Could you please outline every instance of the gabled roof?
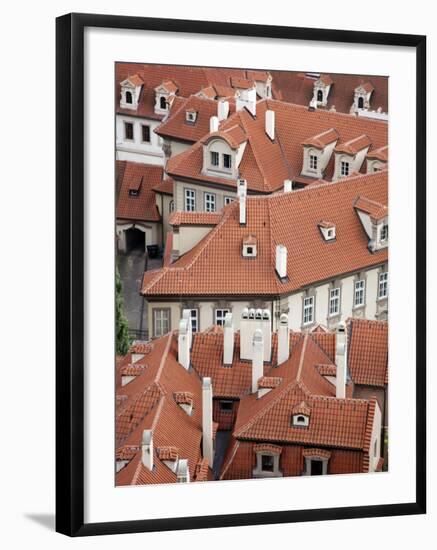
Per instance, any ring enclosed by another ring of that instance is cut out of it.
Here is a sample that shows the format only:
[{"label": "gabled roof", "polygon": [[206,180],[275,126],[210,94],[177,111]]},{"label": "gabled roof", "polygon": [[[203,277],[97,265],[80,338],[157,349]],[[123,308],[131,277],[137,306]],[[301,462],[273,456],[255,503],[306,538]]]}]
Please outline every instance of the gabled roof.
[{"label": "gabled roof", "polygon": [[380,202],[371,199],[366,196],[359,195],[354,204],[355,209],[359,210],[368,214],[372,219],[376,221],[380,220],[384,218],[388,215],[388,207],[384,204]]},{"label": "gabled roof", "polygon": [[[128,465],[116,474],[116,485],[155,483],[170,483],[176,481],[176,475],[162,462],[169,453],[161,453],[161,448],[176,448],[180,459],[188,459],[188,463],[191,480],[195,480],[198,462],[202,460],[201,449],[202,428],[201,424],[202,406],[202,395],[201,382],[197,374],[182,367],[177,360],[177,338],[172,332],[167,335],[152,342],[153,350],[144,358],[135,363],[140,365],[147,360],[147,368],[131,382],[117,390],[117,397],[125,396],[124,400],[119,399],[116,411],[116,428],[117,458],[123,453],[120,449],[137,447],[138,451],[134,455]],[[149,471],[141,462],[141,449],[142,433],[144,429],[152,429],[155,453],[153,471]],[[193,412],[189,416],[178,404],[181,400],[185,402],[189,397],[193,403]]]},{"label": "gabled roof", "polygon": [[367,93],[373,92],[374,88],[373,84],[371,82],[367,81],[367,82],[358,85],[356,89],[361,88]]},{"label": "gabled roof", "polygon": [[375,159],[380,160],[384,162],[388,162],[388,147],[387,145],[368,153],[366,158],[371,159]]},{"label": "gabled roof", "polygon": [[[365,450],[370,401],[348,398],[340,399],[335,397],[335,386],[318,373],[316,365],[328,359],[314,341],[311,334],[305,334],[292,349],[289,360],[275,369],[283,378],[282,384],[259,399],[254,393],[245,397],[240,401],[233,437],[242,440],[246,439],[267,442],[276,442],[297,443],[316,446],[320,445]],[[309,427],[293,426],[290,415],[300,413],[310,415]]]},{"label": "gabled roof", "polygon": [[348,369],[353,383],[371,386],[383,387],[387,384],[388,376],[388,323],[384,321],[376,321],[360,319],[350,319],[348,322]]},{"label": "gabled roof", "polygon": [[[120,174],[116,177],[121,179],[116,211],[117,219],[123,220],[146,221],[158,221],[161,219],[156,204],[153,188],[161,183],[163,174],[163,169],[159,166],[136,163],[128,161],[118,161],[116,165],[116,169]],[[130,195],[128,191],[135,191],[139,194],[135,196]]]},{"label": "gabled roof", "polygon": [[[383,76],[365,76],[345,74],[339,74],[331,73],[330,76],[332,83],[328,97],[327,110],[335,106],[336,111],[349,114],[351,106],[354,100],[354,93],[356,88],[360,85],[364,85],[370,81],[374,88],[371,100],[371,108],[377,110],[380,106],[383,112],[388,113],[388,78]],[[272,88],[275,99],[282,100],[291,103],[308,106],[313,96],[314,83],[318,78],[304,72],[271,71],[273,79],[272,84]]]},{"label": "gabled roof", "polygon": [[199,225],[214,226],[218,224],[221,219],[220,213],[212,212],[196,212],[178,211],[174,211],[169,217],[169,224],[173,226],[190,225]]},{"label": "gabled roof", "polygon": [[363,134],[346,142],[338,144],[335,148],[335,152],[341,152],[353,155],[366,148],[371,146],[371,141],[368,136]]},{"label": "gabled roof", "polygon": [[[162,120],[164,115],[154,113],[155,99],[155,89],[164,82],[173,81],[173,87],[177,87],[177,94],[185,99],[204,88],[212,85],[225,86],[230,86],[230,80],[231,76],[245,77],[245,71],[241,69],[229,69],[187,66],[131,63],[116,63],[116,74],[115,99],[118,113],[135,114],[139,116],[158,120]],[[120,83],[134,73],[145,82],[141,91],[137,110],[120,108]]]},{"label": "gabled roof", "polygon": [[321,74],[318,80],[322,82],[325,86],[332,85],[333,83],[333,81],[330,75],[328,74]]},{"label": "gabled roof", "polygon": [[[305,286],[386,262],[388,251],[384,249],[371,253],[368,248],[368,238],[354,209],[355,200],[362,194],[381,204],[387,204],[387,171],[381,171],[376,173],[341,179],[334,184],[328,183],[289,193],[260,197],[248,197],[246,201],[247,221],[246,226],[239,226],[239,201],[235,201],[223,208],[221,220],[197,245],[169,267],[145,273],[142,286],[142,293],[147,296],[255,296],[259,295],[276,296],[293,292]],[[287,281],[280,281],[275,272],[275,251],[277,243],[287,246]],[[248,262],[241,255],[241,241],[249,232],[257,238],[257,257]],[[319,236],[318,221],[326,218],[336,224],[336,240],[327,245]]]},{"label": "gabled roof", "polygon": [[251,79],[235,77],[231,77],[231,85],[233,88],[246,89],[250,89],[255,87],[255,82]]},{"label": "gabled roof", "polygon": [[312,146],[322,150],[326,145],[327,145],[335,141],[339,138],[337,131],[333,128],[331,128],[309,139],[302,142],[302,145]]},{"label": "gabled roof", "polygon": [[135,87],[140,86],[141,86],[145,83],[144,82],[141,77],[136,74],[132,76],[128,76],[122,83],[123,84],[127,83],[130,84]]}]

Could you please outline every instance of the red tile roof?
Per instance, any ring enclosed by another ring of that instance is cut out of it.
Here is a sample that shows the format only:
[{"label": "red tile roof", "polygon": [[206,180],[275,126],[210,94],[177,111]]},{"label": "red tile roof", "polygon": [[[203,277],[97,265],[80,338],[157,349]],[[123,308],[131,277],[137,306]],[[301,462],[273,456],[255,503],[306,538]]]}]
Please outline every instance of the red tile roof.
[{"label": "red tile roof", "polygon": [[312,146],[317,148],[322,149],[327,145],[337,140],[338,140],[339,136],[337,132],[334,128],[330,129],[325,131],[302,142],[303,146],[304,145]]},{"label": "red tile roof", "polygon": [[[142,293],[147,296],[176,296],[259,295],[276,296],[298,290],[307,285],[386,262],[388,255],[387,248],[371,254],[368,248],[368,238],[354,210],[354,202],[364,191],[369,198],[382,204],[387,204],[387,171],[343,179],[334,184],[326,184],[292,192],[264,197],[248,197],[246,202],[247,214],[247,226],[240,226],[238,200],[223,208],[221,221],[197,245],[169,267],[145,273],[142,286]],[[277,243],[287,246],[287,281],[280,281],[275,272],[275,252]],[[336,241],[327,243],[319,237],[318,222],[322,217],[331,220],[336,226]],[[241,255],[241,241],[249,232],[257,238],[257,257],[249,261]]]},{"label": "red tile roof", "polygon": [[387,382],[388,364],[388,323],[384,321],[376,321],[357,319],[350,319],[348,322],[348,369],[351,377],[354,383],[358,384],[381,387],[385,387]]},{"label": "red tile roof", "polygon": [[170,215],[169,220],[169,224],[173,226],[190,225],[201,225],[214,226],[218,224],[222,217],[220,213],[210,212],[197,212],[175,211]]},{"label": "red tile roof", "polygon": [[360,210],[370,215],[373,220],[380,220],[388,215],[388,207],[384,204],[361,195],[355,200],[354,207],[358,210]]},{"label": "red tile roof", "polygon": [[387,145],[368,153],[366,158],[371,159],[375,159],[380,160],[384,162],[388,162],[388,147]]},{"label": "red tile roof", "polygon": [[[374,88],[370,101],[371,109],[375,110],[381,107],[383,112],[388,112],[388,78],[381,76],[366,76],[330,73],[330,77],[332,81],[328,99],[327,109],[335,106],[337,112],[348,113],[354,100],[354,91],[360,84],[363,85],[370,81]],[[292,103],[308,106],[313,96],[313,87],[318,77],[311,76],[301,72],[275,71],[271,71],[273,79],[272,84],[273,96],[277,99]]]},{"label": "red tile roof", "polygon": [[166,178],[161,180],[158,184],[153,187],[152,189],[155,193],[159,193],[173,196],[173,188],[174,182],[172,178]]},{"label": "red tile roof", "polygon": [[[241,69],[206,68],[189,66],[128,63],[116,63],[116,74],[115,99],[118,113],[124,113],[130,115],[135,114],[139,116],[160,120],[164,119],[164,115],[155,114],[154,110],[155,102],[155,88],[163,83],[172,82],[165,85],[177,92],[179,96],[186,98],[198,92],[203,88],[211,85],[224,86],[230,87],[230,78],[234,76],[239,77],[245,77],[245,71]],[[136,111],[120,108],[120,82],[134,75],[144,80],[139,99],[139,105]]]},{"label": "red tile roof", "polygon": [[362,135],[340,144],[335,147],[335,152],[341,152],[349,154],[354,155],[358,152],[370,146],[372,142],[369,137],[365,135]]},{"label": "red tile roof", "polygon": [[266,376],[262,376],[258,381],[258,388],[263,389],[261,388],[270,389],[275,388],[281,384],[282,380],[280,377]]},{"label": "red tile roof", "polygon": [[[221,124],[219,132],[207,135],[187,150],[171,158],[167,164],[166,171],[176,179],[215,183],[236,189],[237,181],[229,178],[203,174],[203,144],[213,137],[221,137],[227,141],[232,149],[236,149],[243,141],[247,142],[239,167],[239,176],[247,180],[248,191],[268,193],[282,189],[284,179],[298,179],[302,170],[303,156],[303,143],[307,142],[309,131],[320,140],[332,139],[334,131],[342,142],[349,142],[364,134],[371,139],[370,149],[379,148],[387,144],[388,124],[384,122],[362,117],[351,117],[347,115],[319,110],[312,112],[301,106],[270,100],[264,100],[257,103],[257,115],[254,119],[246,110],[236,112]],[[264,118],[266,109],[275,110],[275,128],[276,138],[272,142],[265,132]],[[332,156],[323,175],[324,179],[331,179],[334,168],[334,154]]]},{"label": "red tile roof", "polygon": [[[202,459],[201,450],[202,426],[202,395],[201,382],[197,374],[182,367],[177,360],[177,337],[172,333],[154,341],[151,353],[136,363],[140,364],[147,359],[148,368],[132,382],[117,389],[116,432],[117,447],[137,446],[139,450],[127,465],[116,474],[116,485],[155,483],[171,483],[176,481],[176,474],[163,463],[163,456],[174,456],[173,448],[177,449],[179,458],[188,460],[190,479],[194,481],[197,465]],[[142,465],[140,448],[144,428],[153,430],[153,440],[155,451],[153,472]],[[193,411],[190,416],[180,407],[174,398],[174,394],[181,394],[193,398]]]},{"label": "red tile roof", "polygon": [[[116,211],[117,219],[139,221],[160,221],[160,216],[156,204],[153,188],[162,181],[163,167],[125,161],[120,161],[124,164],[117,164],[117,167],[123,167],[120,173],[122,179],[118,198]],[[130,189],[135,191],[139,194],[135,197],[129,194]]]}]

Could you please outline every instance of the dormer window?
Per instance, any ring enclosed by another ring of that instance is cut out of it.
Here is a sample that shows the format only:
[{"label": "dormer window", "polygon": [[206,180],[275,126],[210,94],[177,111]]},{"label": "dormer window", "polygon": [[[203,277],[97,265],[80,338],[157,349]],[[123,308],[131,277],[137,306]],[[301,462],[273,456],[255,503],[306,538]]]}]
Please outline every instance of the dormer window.
[{"label": "dormer window", "polygon": [[309,425],[309,417],[306,416],[301,414],[302,415],[293,415],[292,421],[292,425],[295,426],[308,427]]},{"label": "dormer window", "polygon": [[318,226],[325,241],[331,241],[336,239],[336,227],[332,222],[324,221],[324,220],[319,222]]},{"label": "dormer window", "polygon": [[333,82],[330,76],[325,74],[320,76],[314,83],[313,96],[311,103],[315,107],[326,107],[328,102],[328,96]]},{"label": "dormer window", "polygon": [[388,224],[383,224],[381,228],[380,234],[380,238],[381,242],[386,242],[388,239]]},{"label": "dormer window", "polygon": [[214,166],[219,166],[219,153],[215,151],[211,151],[210,155],[211,159],[211,165]]},{"label": "dormer window", "polygon": [[231,155],[227,154],[223,154],[223,167],[227,169],[231,169],[232,167],[232,159]]},{"label": "dormer window", "polygon": [[121,92],[120,103],[120,107],[122,108],[134,110],[138,108],[138,103],[142,86],[144,82],[138,75],[134,75],[129,77],[120,83]]},{"label": "dormer window", "polygon": [[369,82],[361,84],[354,90],[354,101],[351,108],[351,112],[359,110],[366,110],[370,108],[370,99],[374,89],[373,85]]},{"label": "dormer window", "polygon": [[317,102],[323,102],[323,94],[322,90],[319,89],[317,92]]},{"label": "dormer window", "polygon": [[242,253],[243,257],[248,258],[255,258],[257,255],[257,242],[256,238],[252,235],[247,235],[243,240]]},{"label": "dormer window", "polygon": [[131,104],[133,103],[133,99],[132,94],[130,91],[126,91],[125,98],[126,103]]},{"label": "dormer window", "polygon": [[316,178],[322,178],[335,147],[338,140],[338,133],[334,128],[330,128],[302,142],[303,148],[303,163],[301,175]]},{"label": "dormer window", "polygon": [[167,110],[167,102],[165,97],[163,95],[160,99],[160,108],[163,110]]},{"label": "dormer window", "polygon": [[178,86],[171,80],[167,80],[155,88],[155,105],[154,110],[156,114],[161,115],[165,115],[168,110],[168,106],[171,101],[175,96],[178,90]]},{"label": "dormer window", "polygon": [[197,112],[193,110],[190,110],[186,111],[186,122],[193,124],[196,122],[197,116]]},{"label": "dormer window", "polygon": [[292,427],[308,427],[310,420],[310,409],[307,404],[303,401],[298,405],[294,407],[292,411],[291,424]]},{"label": "dormer window", "polygon": [[312,154],[309,157],[309,165],[310,169],[315,170],[317,170],[318,161],[318,157],[316,155]]},{"label": "dormer window", "polygon": [[256,457],[256,466],[252,473],[254,478],[271,477],[281,477],[282,473],[279,468],[280,456],[282,452],[282,447],[277,445],[267,444],[258,444],[253,447]]},{"label": "dormer window", "polygon": [[363,109],[364,107],[364,99],[363,97],[359,97],[358,100],[358,107],[359,109]]}]

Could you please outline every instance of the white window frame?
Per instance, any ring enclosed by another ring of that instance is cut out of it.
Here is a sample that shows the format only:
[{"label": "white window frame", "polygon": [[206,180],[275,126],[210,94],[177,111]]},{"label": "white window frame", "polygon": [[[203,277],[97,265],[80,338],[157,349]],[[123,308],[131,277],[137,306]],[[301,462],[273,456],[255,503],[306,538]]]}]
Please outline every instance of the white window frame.
[{"label": "white window frame", "polygon": [[[130,142],[136,141],[135,140],[135,126],[133,122],[124,120],[126,121],[123,121],[124,129],[123,127],[124,135],[124,140]],[[127,125],[130,125],[132,128],[132,138],[128,138],[127,135],[127,130],[126,132]]]},{"label": "white window frame", "polygon": [[388,296],[388,272],[380,272],[378,278],[378,298],[379,300],[386,299]]},{"label": "white window frame", "polygon": [[173,198],[171,201],[170,199],[169,206],[169,211],[170,213],[174,212],[175,206]]},{"label": "white window frame", "polygon": [[195,189],[185,188],[184,193],[184,201],[185,211],[189,212],[193,212],[196,211],[196,193]]},{"label": "white window frame", "polygon": [[234,197],[226,196],[224,196],[224,204],[225,206],[233,202],[235,199]]},{"label": "white window frame", "polygon": [[[214,314],[215,325],[224,326],[224,325],[226,314],[231,312],[232,311],[228,308],[216,308]],[[219,323],[219,319],[220,317],[220,321]]]},{"label": "white window frame", "polygon": [[[341,287],[334,287],[329,290],[328,313],[329,317],[337,316],[340,314],[341,294]],[[336,307],[333,307],[333,304],[336,304]]]},{"label": "white window frame", "polygon": [[[170,309],[166,308],[153,308],[153,319],[154,327],[153,325],[154,333],[154,337],[159,337],[164,335],[168,333],[171,328],[170,324],[171,320],[170,313]],[[165,324],[167,324],[167,330],[165,330]]]},{"label": "white window frame", "polygon": [[[133,105],[134,99],[133,92],[130,90],[125,90],[125,102],[126,104]],[[129,98],[130,96],[130,101],[128,101],[128,96]],[[128,95],[129,93],[129,96]]]},{"label": "white window frame", "polygon": [[190,316],[191,322],[192,332],[198,332],[199,330],[199,309],[197,308],[193,308],[195,309],[190,309]]},{"label": "white window frame", "polygon": [[216,212],[216,195],[215,193],[205,192],[204,195],[204,206],[205,212]]},{"label": "white window frame", "polygon": [[[380,241],[383,243],[387,242],[389,233],[388,230],[388,225],[387,223],[383,223],[381,227],[380,234]],[[385,232],[385,236],[384,234]]]},{"label": "white window frame", "polygon": [[318,168],[318,156],[313,154],[310,154],[309,157],[309,169],[312,170],[317,170]]},{"label": "white window frame", "polygon": [[315,301],[314,296],[308,296],[303,298],[303,316],[302,318],[304,327],[305,326],[310,325],[314,323],[315,312],[314,309]]},{"label": "white window frame", "polygon": [[[358,308],[363,307],[365,306],[366,292],[366,290],[365,279],[360,279],[355,281],[354,286],[354,298],[353,305],[354,303],[354,308]],[[357,298],[360,297],[359,301]]]},{"label": "white window frame", "polygon": [[[222,156],[223,169],[226,170],[232,170],[232,155],[228,153],[223,153]],[[229,166],[226,166],[225,163],[225,158],[229,158]]]},{"label": "white window frame", "polygon": [[[220,156],[219,152],[215,151],[210,151],[210,165],[214,168],[219,168],[220,166]],[[214,164],[213,159],[217,159],[217,163],[215,163]]]},{"label": "white window frame", "polygon": [[340,161],[340,174],[342,177],[346,177],[349,176],[350,170],[350,162],[348,161],[342,161],[344,160]]}]

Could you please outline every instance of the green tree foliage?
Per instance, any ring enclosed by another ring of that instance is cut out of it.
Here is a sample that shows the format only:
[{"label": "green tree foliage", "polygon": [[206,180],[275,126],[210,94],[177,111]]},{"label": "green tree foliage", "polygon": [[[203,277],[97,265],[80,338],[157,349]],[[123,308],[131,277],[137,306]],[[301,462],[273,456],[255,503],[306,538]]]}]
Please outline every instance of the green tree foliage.
[{"label": "green tree foliage", "polygon": [[115,289],[115,298],[116,320],[116,351],[117,355],[126,355],[130,345],[130,340],[128,330],[128,322],[124,313],[123,303],[122,284],[118,268],[116,266]]}]

